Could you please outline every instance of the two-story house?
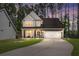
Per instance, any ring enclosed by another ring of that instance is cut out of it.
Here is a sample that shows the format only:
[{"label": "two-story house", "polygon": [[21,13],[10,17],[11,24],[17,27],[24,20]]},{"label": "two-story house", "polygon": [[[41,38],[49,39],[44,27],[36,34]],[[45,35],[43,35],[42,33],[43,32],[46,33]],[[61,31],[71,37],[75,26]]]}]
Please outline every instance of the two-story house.
[{"label": "two-story house", "polygon": [[32,11],[32,12],[25,17],[22,21],[23,26],[22,29],[22,38],[63,38],[64,33],[63,32],[63,24],[58,20],[60,19],[54,18],[40,18],[36,13]]}]

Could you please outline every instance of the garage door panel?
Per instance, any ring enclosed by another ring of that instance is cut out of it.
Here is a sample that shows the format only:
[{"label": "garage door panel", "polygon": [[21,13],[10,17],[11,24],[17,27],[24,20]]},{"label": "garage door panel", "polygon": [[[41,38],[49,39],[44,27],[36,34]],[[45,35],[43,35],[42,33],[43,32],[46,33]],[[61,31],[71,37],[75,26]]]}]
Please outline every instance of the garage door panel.
[{"label": "garage door panel", "polygon": [[61,31],[46,31],[44,34],[44,38],[61,38]]}]

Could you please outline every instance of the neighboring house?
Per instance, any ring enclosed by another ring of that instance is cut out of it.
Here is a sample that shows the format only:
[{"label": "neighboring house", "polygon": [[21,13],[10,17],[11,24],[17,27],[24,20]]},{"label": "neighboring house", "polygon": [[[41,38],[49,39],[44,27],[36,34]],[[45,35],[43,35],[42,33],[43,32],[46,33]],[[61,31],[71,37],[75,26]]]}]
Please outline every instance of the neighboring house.
[{"label": "neighboring house", "polygon": [[32,12],[25,17],[22,21],[23,26],[22,29],[22,38],[63,38],[64,36],[64,32],[63,34],[64,29],[63,31],[63,25],[59,20],[58,18],[40,18],[36,13],[32,11]]},{"label": "neighboring house", "polygon": [[8,14],[5,9],[1,9],[3,10],[0,10],[0,40],[5,39],[15,39],[16,37],[16,28],[14,24]]}]

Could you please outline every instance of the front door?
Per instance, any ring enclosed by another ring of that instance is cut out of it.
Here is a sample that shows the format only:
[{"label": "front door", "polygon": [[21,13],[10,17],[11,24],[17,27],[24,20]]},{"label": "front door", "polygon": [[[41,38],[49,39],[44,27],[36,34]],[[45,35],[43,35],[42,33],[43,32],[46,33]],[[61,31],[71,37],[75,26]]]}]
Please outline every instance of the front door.
[{"label": "front door", "polygon": [[38,29],[37,31],[36,29],[36,37],[38,38],[42,38],[43,37],[43,33],[42,30]]},{"label": "front door", "polygon": [[38,30],[37,34],[37,38],[40,38],[41,36],[41,34]]},{"label": "front door", "polygon": [[33,32],[35,31],[31,30],[26,30],[25,35],[26,38],[33,38]]}]

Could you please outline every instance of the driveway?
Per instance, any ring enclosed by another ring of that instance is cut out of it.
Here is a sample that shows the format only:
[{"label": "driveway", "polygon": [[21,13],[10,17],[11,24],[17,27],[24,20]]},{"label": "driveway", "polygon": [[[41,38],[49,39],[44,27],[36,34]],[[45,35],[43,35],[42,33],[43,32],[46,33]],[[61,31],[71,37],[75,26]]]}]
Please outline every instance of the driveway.
[{"label": "driveway", "polygon": [[62,39],[45,39],[41,42],[28,47],[25,47],[13,50],[5,53],[1,54],[0,55],[5,56],[70,56],[73,48],[71,44],[66,41]]}]

